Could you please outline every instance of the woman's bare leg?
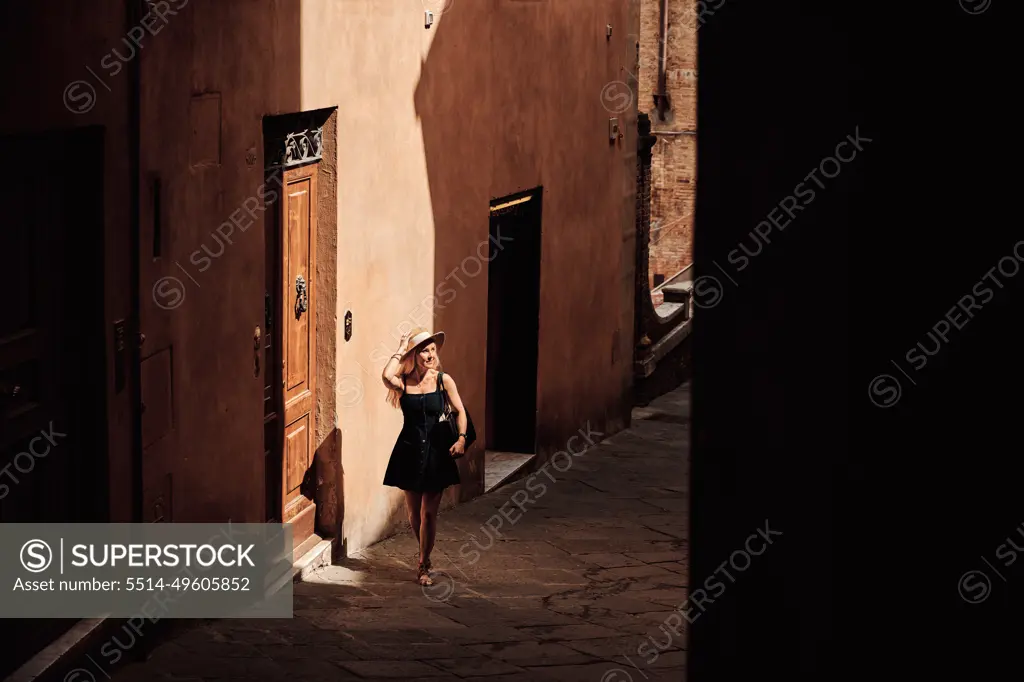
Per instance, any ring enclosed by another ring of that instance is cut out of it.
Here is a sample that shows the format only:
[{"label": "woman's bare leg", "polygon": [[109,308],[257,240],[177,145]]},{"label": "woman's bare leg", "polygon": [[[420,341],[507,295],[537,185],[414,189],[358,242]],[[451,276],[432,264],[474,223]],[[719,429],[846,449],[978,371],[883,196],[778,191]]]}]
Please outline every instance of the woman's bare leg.
[{"label": "woman's bare leg", "polygon": [[421,561],[429,562],[431,552],[435,541],[437,522],[437,514],[443,493],[439,492],[436,493],[423,493],[422,497],[421,520],[421,527],[419,535],[420,543]]},{"label": "woman's bare leg", "polygon": [[[404,491],[410,525],[419,545],[420,541],[422,494],[418,492]],[[422,562],[422,555],[420,559]]]}]

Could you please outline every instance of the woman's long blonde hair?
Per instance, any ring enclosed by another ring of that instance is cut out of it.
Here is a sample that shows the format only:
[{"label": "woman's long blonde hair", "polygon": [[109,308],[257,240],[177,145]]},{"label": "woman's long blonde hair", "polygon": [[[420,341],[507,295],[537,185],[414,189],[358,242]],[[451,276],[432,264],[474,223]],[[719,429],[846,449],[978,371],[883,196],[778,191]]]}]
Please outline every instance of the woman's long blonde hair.
[{"label": "woman's long blonde hair", "polygon": [[[405,385],[407,376],[415,370],[416,366],[416,359],[422,348],[418,348],[410,354],[406,360],[401,363],[397,377],[401,379],[403,386]],[[388,388],[387,391],[386,401],[395,409],[400,409],[400,398],[403,392],[393,388]],[[436,370],[443,371],[439,350],[435,354],[437,358],[437,363]],[[430,344],[426,343],[423,347]]]}]

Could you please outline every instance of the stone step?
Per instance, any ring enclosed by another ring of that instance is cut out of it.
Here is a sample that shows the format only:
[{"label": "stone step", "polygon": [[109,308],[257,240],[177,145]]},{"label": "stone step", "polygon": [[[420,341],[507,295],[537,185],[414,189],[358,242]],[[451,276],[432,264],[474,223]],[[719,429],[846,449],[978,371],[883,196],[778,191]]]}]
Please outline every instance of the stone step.
[{"label": "stone step", "polygon": [[680,309],[684,308],[686,304],[680,303],[664,302],[656,307],[655,311],[661,318],[669,318]]},{"label": "stone step", "polygon": [[489,492],[518,478],[518,474],[525,472],[527,464],[535,458],[536,454],[524,453],[516,453],[492,451],[485,451],[485,492]]},{"label": "stone step", "polygon": [[687,303],[692,295],[693,281],[685,281],[667,285],[661,289],[665,302],[678,303]]},{"label": "stone step", "polygon": [[332,541],[324,540],[314,534],[294,550],[294,559],[291,574],[292,581],[301,582],[319,568],[332,564]]}]

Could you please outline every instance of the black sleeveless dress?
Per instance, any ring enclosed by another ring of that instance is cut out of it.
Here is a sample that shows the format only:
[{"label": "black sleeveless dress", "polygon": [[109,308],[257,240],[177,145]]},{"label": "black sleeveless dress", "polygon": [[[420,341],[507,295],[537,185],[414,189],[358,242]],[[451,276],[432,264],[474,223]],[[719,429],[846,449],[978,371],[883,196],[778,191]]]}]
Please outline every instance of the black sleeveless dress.
[{"label": "black sleeveless dress", "polygon": [[403,412],[404,424],[393,449],[383,481],[384,485],[415,492],[440,492],[451,485],[460,484],[458,466],[446,447],[436,444],[432,438],[433,430],[443,409],[443,397],[441,391],[441,375],[438,374],[438,389],[428,394],[415,394],[403,393],[400,399],[400,405]]}]

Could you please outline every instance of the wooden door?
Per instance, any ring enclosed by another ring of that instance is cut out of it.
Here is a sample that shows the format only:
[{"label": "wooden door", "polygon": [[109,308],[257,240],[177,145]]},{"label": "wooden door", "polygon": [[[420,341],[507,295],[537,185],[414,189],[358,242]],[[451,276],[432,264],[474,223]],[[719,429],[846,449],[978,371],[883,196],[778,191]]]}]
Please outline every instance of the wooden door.
[{"label": "wooden door", "polygon": [[[108,520],[106,377],[104,308],[103,131],[86,128],[69,131],[0,138],[9,161],[0,167],[0,200],[4,213],[0,231],[0,523],[104,522]],[[0,621],[5,637],[0,664],[0,679],[74,625],[75,619],[40,619],[28,621]]]},{"label": "wooden door", "polygon": [[280,302],[278,306],[281,402],[281,520],[294,526],[294,546],[298,547],[313,534],[315,517],[314,481],[315,425],[316,347],[315,303],[317,201],[317,163],[285,171],[282,180],[283,190],[279,206]]},{"label": "wooden door", "polygon": [[106,478],[106,368],[104,329],[102,178],[103,133],[95,128],[0,139],[0,143],[17,161],[0,167],[0,204],[5,212],[0,230],[0,472],[0,522],[76,522],[105,520],[108,506]]}]

